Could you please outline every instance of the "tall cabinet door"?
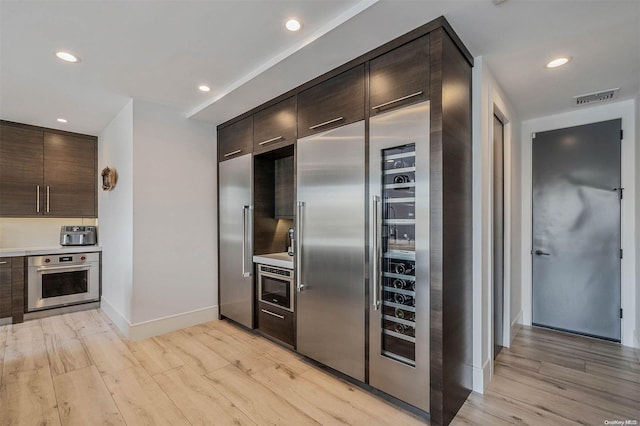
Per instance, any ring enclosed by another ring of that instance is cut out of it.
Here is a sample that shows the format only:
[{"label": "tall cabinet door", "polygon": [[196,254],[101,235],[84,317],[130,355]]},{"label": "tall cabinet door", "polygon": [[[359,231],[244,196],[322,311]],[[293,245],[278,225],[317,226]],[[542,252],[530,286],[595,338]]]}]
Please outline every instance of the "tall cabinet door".
[{"label": "tall cabinet door", "polygon": [[430,370],[429,343],[430,314],[429,303],[429,133],[430,104],[428,101],[377,115],[370,119],[369,176],[371,202],[370,217],[370,278],[371,289],[369,353],[370,370],[369,377],[371,385],[425,411],[429,411]]},{"label": "tall cabinet door", "polygon": [[94,139],[44,132],[44,197],[44,214],[61,217],[96,217],[96,194],[97,188],[96,143]]},{"label": "tall cabinet door", "polygon": [[296,260],[298,285],[297,308],[297,350],[307,356],[359,380],[364,380],[365,374],[365,132],[364,120],[298,140],[297,151],[297,222],[298,248]]},{"label": "tall cabinet door", "polygon": [[27,128],[0,124],[0,201],[0,216],[42,216],[44,193],[43,180],[43,130]]},{"label": "tall cabinet door", "polygon": [[220,314],[249,328],[253,328],[254,297],[252,271],[252,223],[251,202],[252,198],[251,189],[253,166],[251,153],[219,163],[219,278]]}]

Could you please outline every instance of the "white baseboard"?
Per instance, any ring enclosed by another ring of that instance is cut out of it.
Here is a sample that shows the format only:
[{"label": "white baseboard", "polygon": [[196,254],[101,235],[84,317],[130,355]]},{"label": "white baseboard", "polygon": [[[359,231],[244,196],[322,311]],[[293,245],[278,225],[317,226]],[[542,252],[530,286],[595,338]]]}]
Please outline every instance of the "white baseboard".
[{"label": "white baseboard", "polygon": [[513,341],[521,328],[522,328],[522,321],[523,311],[521,310],[516,317],[511,323],[510,342],[510,346],[513,342]]},{"label": "white baseboard", "polygon": [[163,334],[184,328],[218,319],[218,305],[192,311],[173,315],[143,322],[132,324],[116,309],[106,300],[103,297],[101,308],[128,340],[133,341],[137,341]]},{"label": "white baseboard", "polygon": [[482,394],[488,385],[491,377],[490,376],[491,373],[490,368],[490,359],[485,361],[482,367],[473,366],[473,391]]}]

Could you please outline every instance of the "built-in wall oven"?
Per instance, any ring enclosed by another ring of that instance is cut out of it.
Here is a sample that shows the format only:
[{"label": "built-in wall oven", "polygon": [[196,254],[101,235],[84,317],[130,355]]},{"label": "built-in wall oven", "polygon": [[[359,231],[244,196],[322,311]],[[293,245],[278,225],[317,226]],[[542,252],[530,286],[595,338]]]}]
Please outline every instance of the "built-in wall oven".
[{"label": "built-in wall oven", "polygon": [[258,292],[260,301],[272,305],[294,312],[294,287],[293,270],[265,265],[257,265],[258,269]]},{"label": "built-in wall oven", "polygon": [[60,254],[28,257],[27,298],[27,311],[31,312],[51,308],[99,300],[100,273],[99,268],[100,256],[98,252],[84,253]]}]

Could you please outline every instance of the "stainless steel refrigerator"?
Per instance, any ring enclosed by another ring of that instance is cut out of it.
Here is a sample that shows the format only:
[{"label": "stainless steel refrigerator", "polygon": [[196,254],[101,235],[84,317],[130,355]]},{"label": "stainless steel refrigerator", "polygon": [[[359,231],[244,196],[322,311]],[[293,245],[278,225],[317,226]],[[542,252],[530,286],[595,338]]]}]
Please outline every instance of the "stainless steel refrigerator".
[{"label": "stainless steel refrigerator", "polygon": [[429,287],[429,214],[430,102],[424,102],[371,117],[370,122],[369,167],[370,210],[370,273],[369,344],[370,385],[426,411],[430,411],[430,381],[429,330],[430,326]]},{"label": "stainless steel refrigerator", "polygon": [[365,377],[365,188],[365,129],[364,120],[297,140],[297,253],[296,257],[297,299],[297,350],[301,353],[347,375],[363,381]]},{"label": "stainless steel refrigerator", "polygon": [[251,153],[219,163],[219,296],[220,314],[249,328],[254,328],[254,297],[252,271],[253,266],[252,259],[252,189],[253,163]]}]

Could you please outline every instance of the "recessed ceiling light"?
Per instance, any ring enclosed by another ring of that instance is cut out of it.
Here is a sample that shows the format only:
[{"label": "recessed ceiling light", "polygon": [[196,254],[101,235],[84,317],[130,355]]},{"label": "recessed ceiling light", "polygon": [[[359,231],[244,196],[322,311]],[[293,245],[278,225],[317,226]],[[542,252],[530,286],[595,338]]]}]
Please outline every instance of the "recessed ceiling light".
[{"label": "recessed ceiling light", "polygon": [[209,92],[211,90],[209,86],[205,85],[200,85],[199,88],[200,91],[205,92]]},{"label": "recessed ceiling light", "polygon": [[64,61],[72,63],[76,63],[79,62],[79,58],[76,56],[70,53],[62,51],[58,51],[60,52],[56,52],[56,56],[60,59]]},{"label": "recessed ceiling light", "polygon": [[61,123],[67,123],[68,121],[66,119],[62,118],[57,118],[57,121]]},{"label": "recessed ceiling light", "polygon": [[294,32],[300,30],[301,26],[301,23],[296,19],[293,18],[286,21],[285,26],[289,31],[293,31]]},{"label": "recessed ceiling light", "polygon": [[561,57],[553,60],[548,63],[547,62],[546,68],[554,68],[559,67],[567,63],[572,59],[569,57]]}]

